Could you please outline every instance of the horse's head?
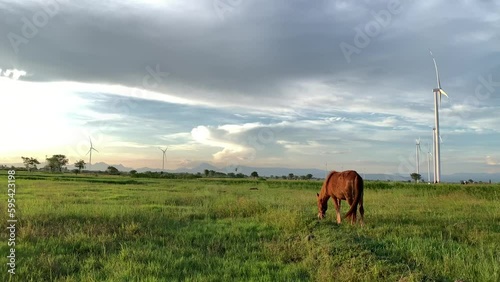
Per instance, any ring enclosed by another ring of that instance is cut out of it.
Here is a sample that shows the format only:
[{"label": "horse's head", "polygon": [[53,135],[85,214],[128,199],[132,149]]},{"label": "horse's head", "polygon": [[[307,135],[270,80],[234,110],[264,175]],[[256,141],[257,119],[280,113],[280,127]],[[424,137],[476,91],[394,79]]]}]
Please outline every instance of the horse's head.
[{"label": "horse's head", "polygon": [[320,198],[320,196],[321,195],[317,194],[317,198],[318,212],[318,219],[322,219],[326,216],[327,206],[327,201],[323,200],[325,199]]}]

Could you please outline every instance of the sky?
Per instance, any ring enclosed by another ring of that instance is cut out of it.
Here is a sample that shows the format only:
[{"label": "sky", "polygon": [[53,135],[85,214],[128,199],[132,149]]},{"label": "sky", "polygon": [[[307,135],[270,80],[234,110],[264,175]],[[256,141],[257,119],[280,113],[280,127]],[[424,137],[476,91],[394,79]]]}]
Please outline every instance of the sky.
[{"label": "sky", "polygon": [[345,170],[354,169],[364,173],[397,173],[406,175],[416,170],[415,158],[416,138],[421,142],[420,171],[426,171],[428,150],[432,151],[432,129],[434,125],[434,101],[432,89],[436,87],[436,77],[430,49],[437,60],[442,87],[450,98],[443,97],[440,108],[442,174],[462,172],[500,172],[500,3],[496,1],[349,1],[301,0],[279,1],[250,0],[76,1],[63,0],[29,1],[0,0],[0,121],[0,164],[21,163],[21,156],[34,157],[41,161],[54,154],[66,154],[71,164],[83,158],[88,164],[89,137],[97,151],[92,154],[92,161],[138,168],[143,167],[162,168],[162,149],[168,146],[166,168],[192,167],[205,162],[221,167],[234,166],[309,168]]}]

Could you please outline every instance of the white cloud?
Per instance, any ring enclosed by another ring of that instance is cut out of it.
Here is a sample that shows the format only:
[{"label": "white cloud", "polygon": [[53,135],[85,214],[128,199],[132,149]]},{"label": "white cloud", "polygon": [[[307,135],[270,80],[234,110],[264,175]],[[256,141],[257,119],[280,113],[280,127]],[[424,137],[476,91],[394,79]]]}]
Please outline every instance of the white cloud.
[{"label": "white cloud", "polygon": [[213,147],[222,148],[222,150],[213,154],[213,161],[217,163],[237,163],[246,160],[250,160],[254,158],[255,154],[255,148],[253,148],[243,141],[241,135],[247,130],[243,129],[245,125],[238,129],[233,125],[228,125],[215,128],[205,126],[198,126],[191,131],[192,136],[195,141],[201,144]]},{"label": "white cloud", "polygon": [[476,44],[482,42],[486,42],[491,40],[495,38],[499,34],[495,31],[491,31],[477,30],[475,31],[467,32],[465,33],[457,34],[455,38],[455,42],[459,44],[462,43],[472,43]]},{"label": "white cloud", "polygon": [[27,75],[26,71],[22,70],[12,69],[5,69],[2,73],[2,69],[0,69],[0,76],[2,76],[14,79],[14,80],[18,80],[18,79]]},{"label": "white cloud", "polygon": [[486,155],[486,164],[490,166],[495,166],[500,165],[500,162],[494,157],[488,155],[487,157]]}]

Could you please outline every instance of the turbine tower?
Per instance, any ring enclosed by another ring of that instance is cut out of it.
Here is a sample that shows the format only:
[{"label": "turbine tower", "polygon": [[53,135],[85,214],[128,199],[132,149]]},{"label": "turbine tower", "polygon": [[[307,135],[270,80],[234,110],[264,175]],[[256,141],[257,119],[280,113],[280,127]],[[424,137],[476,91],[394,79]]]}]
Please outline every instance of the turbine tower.
[{"label": "turbine tower", "polygon": [[435,122],[434,145],[434,154],[435,176],[435,183],[439,183],[440,181],[441,170],[440,155],[439,120],[439,107],[441,100],[441,95],[449,96],[446,93],[441,87],[440,81],[437,64],[431,50],[429,49],[430,54],[433,60],[435,68],[437,83],[437,88],[433,88],[434,98]]},{"label": "turbine tower", "polygon": [[90,144],[90,148],[86,155],[89,155],[90,153],[89,164],[89,171],[90,171],[92,163],[91,161],[92,159],[92,150],[96,151],[97,152],[98,152],[93,146],[90,136],[89,138]]},{"label": "turbine tower", "polygon": [[430,151],[430,146],[428,142],[427,145],[427,172],[428,176],[427,181],[429,185],[430,183],[430,165],[432,153]]},{"label": "turbine tower", "polygon": [[159,148],[163,153],[163,158],[162,167],[162,171],[164,171],[164,165],[166,156],[166,152],[168,148],[168,145],[165,149]]},{"label": "turbine tower", "polygon": [[[416,139],[416,169],[417,169],[416,173],[419,174],[420,174],[419,169],[419,165],[420,161],[419,159],[421,147],[420,149],[420,138],[418,139]],[[418,184],[418,179],[417,182]]]},{"label": "turbine tower", "polygon": [[433,166],[433,183],[436,183],[436,160],[434,156],[436,155],[436,137],[435,139],[436,135],[435,128],[433,128],[432,139],[433,140],[432,147],[432,154],[433,158],[432,162]]}]

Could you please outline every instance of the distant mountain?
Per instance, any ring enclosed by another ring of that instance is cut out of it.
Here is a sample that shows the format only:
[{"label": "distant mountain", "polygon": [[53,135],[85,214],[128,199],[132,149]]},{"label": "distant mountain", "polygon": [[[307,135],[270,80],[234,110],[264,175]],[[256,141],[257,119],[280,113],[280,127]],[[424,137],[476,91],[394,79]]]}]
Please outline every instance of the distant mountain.
[{"label": "distant mountain", "polygon": [[490,180],[495,183],[500,182],[500,173],[457,173],[453,174],[447,175],[442,175],[441,177],[443,182],[458,182],[462,180],[466,181],[470,179],[471,179],[476,182],[482,181],[483,182],[489,182]]},{"label": "distant mountain", "polygon": [[[312,174],[314,178],[323,179],[326,171],[312,168],[310,169],[275,167],[262,167],[240,166],[217,167],[208,163],[202,163],[192,168],[180,168],[173,170],[167,170],[167,172],[175,173],[179,173],[183,172],[188,173],[203,173],[205,169],[226,173],[242,173],[249,176],[254,170],[261,176],[267,177],[271,176],[287,176],[291,173],[298,176]],[[481,181],[486,183],[490,181],[496,183],[500,182],[500,173],[456,173],[441,176],[443,182],[458,182],[471,179],[477,182]],[[90,169],[97,171],[105,171],[110,166],[116,167],[119,171],[128,172],[134,169],[140,172],[150,171],[159,173],[162,169],[145,167],[139,168],[134,168],[126,167],[121,164],[108,164],[103,162],[99,162],[91,165]],[[377,180],[406,181],[411,180],[410,175],[406,176],[395,174],[368,174],[360,173],[363,178],[367,180]],[[1,165],[20,167],[24,167],[23,163],[6,163]],[[68,170],[75,169],[73,165],[67,165]],[[428,176],[422,173],[424,179]],[[43,167],[43,164],[38,167]]]},{"label": "distant mountain", "polygon": [[[311,169],[288,168],[278,167],[270,167],[232,166],[219,168],[207,163],[203,163],[193,168],[179,168],[172,172],[202,173],[205,169],[228,173],[232,172],[237,173],[242,173],[246,175],[250,175],[254,171],[258,172],[259,175],[267,177],[272,176],[280,176],[284,175],[287,176],[291,173],[300,176],[309,174],[312,174],[314,178],[319,178],[321,179],[325,177],[325,171],[323,170],[311,168]],[[483,173],[454,173],[456,174],[444,175],[441,177],[443,182],[459,182],[462,180],[470,180],[487,182],[490,180],[493,182],[500,182],[500,173],[493,174]],[[393,181],[406,181],[411,180],[411,177],[397,174],[368,174],[360,173],[363,178],[367,180],[380,180],[384,181],[388,180]],[[422,174],[422,178],[426,179],[426,174]]]},{"label": "distant mountain", "polygon": [[[90,167],[88,166],[90,165],[86,164],[86,168],[84,170],[101,171],[106,171],[109,166],[112,166],[116,168],[120,171],[127,172],[133,169],[134,168],[129,168],[124,166],[120,164],[108,164],[103,162],[93,163]],[[74,165],[68,165],[68,169],[73,169],[75,168]]]},{"label": "distant mountain", "polygon": [[202,163],[192,168],[179,168],[171,172],[178,173],[184,172],[189,173],[199,173],[197,172],[203,173],[205,169],[208,170],[212,170],[220,172],[225,172],[224,169],[216,167],[210,164],[206,163]]},{"label": "distant mountain", "polygon": [[[272,176],[287,176],[291,173],[298,176],[304,176],[302,175],[312,174],[314,178],[318,178],[320,179],[325,177],[325,171],[323,170],[311,168],[312,169],[294,168],[272,167],[231,166],[219,168],[207,163],[203,163],[193,168],[180,168],[172,172],[182,172],[195,173],[199,172],[203,173],[205,169],[228,173],[242,173],[249,176],[254,170],[261,176],[267,177]],[[404,177],[396,175],[384,174],[362,174],[362,178],[369,180],[381,180],[404,181],[410,180],[410,177]]]}]

